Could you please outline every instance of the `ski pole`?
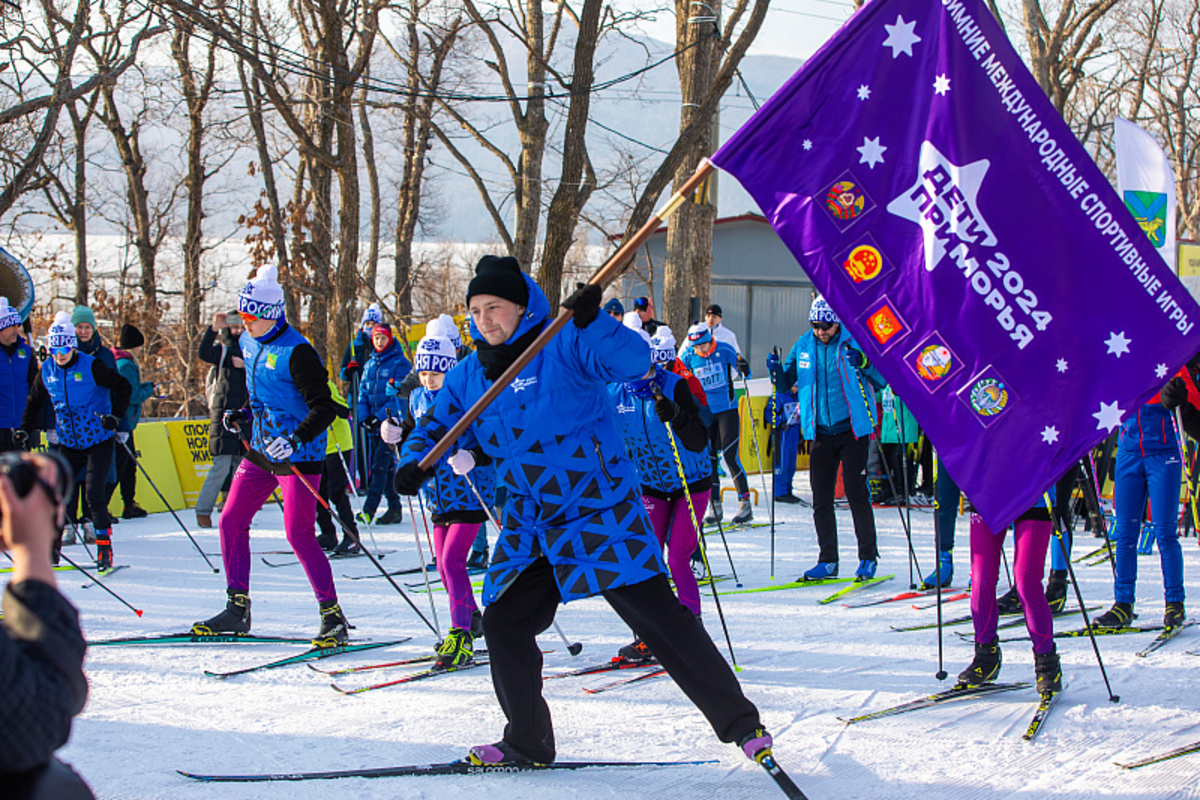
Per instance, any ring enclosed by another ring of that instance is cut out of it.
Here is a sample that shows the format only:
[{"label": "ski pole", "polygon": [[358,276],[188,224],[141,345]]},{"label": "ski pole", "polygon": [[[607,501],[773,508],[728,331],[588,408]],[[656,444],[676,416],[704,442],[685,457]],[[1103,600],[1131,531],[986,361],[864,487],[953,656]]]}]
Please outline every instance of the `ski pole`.
[{"label": "ski pole", "polygon": [[[666,427],[681,485],[686,500],[693,525],[697,533],[698,544],[704,564],[710,580],[710,587],[735,671],[742,671],[737,663],[730,636],[719,600],[719,596],[715,586],[715,574],[711,568],[708,557],[702,529],[698,520],[687,484],[686,474],[678,450],[672,426],[669,422],[663,422]],[[720,524],[718,520],[718,528],[720,531]]]},{"label": "ski pole", "polygon": [[1047,491],[1043,496],[1050,515],[1054,534],[1066,562],[1071,582],[1073,586],[1084,622],[1109,696],[1109,702],[1119,703],[1121,698],[1113,693],[1088,615],[1080,589],[1078,585],[1070,557],[1067,552],[1065,542],[1058,525],[1054,523],[1055,517],[1053,505]]},{"label": "ski pole", "polygon": [[[755,453],[760,471],[760,475],[765,501],[767,492],[766,476],[762,468],[762,452],[757,434],[757,429],[755,416],[752,412],[752,407],[751,396],[746,375],[738,373],[742,379],[743,387],[745,394],[747,409],[751,411],[750,415],[751,428],[752,436],[754,441]],[[773,535],[774,527],[773,509],[771,515],[771,529]]]},{"label": "ski pole", "polygon": [[[917,585],[913,577],[914,564],[917,572],[921,572],[912,541],[911,528],[904,515],[904,511],[897,505],[897,509],[901,523],[906,535],[909,559],[910,579],[910,589],[916,589]],[[890,488],[894,498],[896,495],[896,487],[886,459],[881,456],[881,463]]]},{"label": "ski pole", "polygon": [[[414,533],[414,539],[418,551],[418,555],[427,595],[428,596],[435,627],[440,631],[440,623],[437,616],[435,605],[428,575],[429,570],[423,556],[423,550],[420,541],[416,518],[410,498],[406,498],[408,505]],[[424,516],[424,511],[422,506],[422,516]],[[431,551],[431,556],[435,556]]]},{"label": "ski pole", "polygon": [[[1086,464],[1087,468],[1084,472],[1090,474],[1093,494],[1091,498],[1096,507],[1099,531],[1104,540],[1114,578],[1115,580],[1115,555],[1104,515],[1096,478],[1096,468],[1093,455],[1089,452]],[[1085,501],[1087,498],[1087,493],[1085,488]]]},{"label": "ski pole", "polygon": [[112,590],[89,571],[75,562],[63,553],[60,552],[60,558],[64,560],[70,565],[88,577],[88,579],[103,589],[121,603],[130,609],[139,617],[143,616],[143,611],[136,608]]},{"label": "ski pole", "polygon": [[127,441],[117,439],[125,449],[160,499],[182,529],[197,551],[202,557],[213,573],[218,573],[219,569],[213,565],[180,518],[172,508],[153,480],[138,459],[136,454],[129,446]]},{"label": "ski pole", "polygon": [[1194,516],[1196,511],[1194,499],[1195,488],[1192,481],[1191,473],[1188,467],[1181,414],[1180,408],[1177,406],[1174,410],[1174,416],[1173,421],[1175,425],[1175,431],[1178,445],[1180,450],[1182,471],[1183,471],[1187,492],[1187,497],[1192,501],[1191,504]]},{"label": "ski pole", "polygon": [[[770,504],[770,577],[773,582],[775,575],[775,555],[776,535],[775,518],[776,504],[775,499],[777,474],[776,461],[781,460],[779,451],[782,444],[782,438],[779,432],[777,412],[777,402],[771,402],[772,420],[772,440],[773,444],[771,460],[772,470],[772,488]],[[775,376],[768,368],[768,373],[772,386],[773,394],[778,395],[778,388],[775,381]],[[779,356],[778,347],[772,347],[772,353],[777,360]],[[788,486],[788,495],[792,492],[792,486]]]},{"label": "ski pole", "polygon": [[943,630],[943,599],[940,563],[941,547],[941,538],[937,478],[937,461],[935,453],[934,460],[934,520],[935,548],[938,559],[935,563],[934,580],[936,587],[937,632],[938,658],[938,669],[934,677],[939,681],[945,680],[948,674],[944,667]]},{"label": "ski pole", "polygon": [[[335,439],[334,444],[339,456],[338,462],[346,478],[349,489],[357,501],[361,499],[354,484],[354,481],[350,471],[344,451],[341,450],[340,445]],[[373,534],[373,526],[368,522],[366,522],[364,517],[363,525],[367,530],[373,545],[377,551],[380,549]],[[357,512],[363,511],[361,505]]]},{"label": "ski pole", "polygon": [[[468,473],[464,473],[460,476],[464,478],[488,519],[496,529],[498,538],[503,534],[502,530],[491,509],[484,500]],[[566,647],[571,656],[577,656],[584,648],[581,642],[571,643],[566,636],[556,619],[553,623],[554,628]]]},{"label": "ski pole", "polygon": [[[427,626],[434,632],[436,636],[440,636],[438,629],[426,618],[409,597],[380,563],[370,549],[363,546],[358,534],[352,531],[343,523],[338,515],[331,510],[327,501],[323,498],[319,494],[298,470],[294,463],[287,461],[292,472],[321,505],[330,511],[330,515],[342,529],[344,535],[359,545],[363,552],[380,573],[393,587]],[[248,452],[250,448],[242,441]]]}]

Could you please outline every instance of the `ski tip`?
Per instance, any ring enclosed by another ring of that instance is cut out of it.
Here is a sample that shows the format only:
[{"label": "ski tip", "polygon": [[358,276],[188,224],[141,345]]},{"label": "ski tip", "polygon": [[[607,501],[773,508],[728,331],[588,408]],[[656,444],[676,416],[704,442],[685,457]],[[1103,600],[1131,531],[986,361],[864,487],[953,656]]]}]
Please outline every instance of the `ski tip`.
[{"label": "ski tip", "polygon": [[348,696],[352,696],[356,694],[356,691],[351,689],[345,689],[341,687],[334,683],[330,683],[331,688],[343,695]]},{"label": "ski tip", "polygon": [[186,772],[181,770],[176,770],[177,774],[190,779],[201,781],[209,781],[210,779],[208,776]]}]

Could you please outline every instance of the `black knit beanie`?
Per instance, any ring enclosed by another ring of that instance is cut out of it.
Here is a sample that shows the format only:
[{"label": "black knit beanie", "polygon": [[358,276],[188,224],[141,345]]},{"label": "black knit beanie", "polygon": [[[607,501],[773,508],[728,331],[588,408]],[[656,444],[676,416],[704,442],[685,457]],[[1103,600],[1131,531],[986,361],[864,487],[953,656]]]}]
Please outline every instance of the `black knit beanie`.
[{"label": "black knit beanie", "polygon": [[127,350],[142,346],[145,342],[144,337],[138,328],[130,324],[124,324],[121,329],[118,342],[118,347]]},{"label": "black knit beanie", "polygon": [[481,294],[496,296],[510,301],[522,307],[528,307],[529,291],[518,261],[510,256],[497,257],[490,254],[481,258],[477,264],[474,277],[469,284],[467,294],[468,305],[473,296]]}]

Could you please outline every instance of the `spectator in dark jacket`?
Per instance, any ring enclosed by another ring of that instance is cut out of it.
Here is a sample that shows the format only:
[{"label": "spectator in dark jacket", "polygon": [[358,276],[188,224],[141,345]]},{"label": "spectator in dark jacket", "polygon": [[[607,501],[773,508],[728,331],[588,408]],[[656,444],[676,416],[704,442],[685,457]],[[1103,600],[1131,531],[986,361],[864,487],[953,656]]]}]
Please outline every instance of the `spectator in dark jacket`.
[{"label": "spectator in dark jacket", "polygon": [[202,339],[198,351],[200,359],[213,365],[213,378],[208,396],[210,412],[209,443],[212,465],[198,496],[195,508],[197,524],[206,528],[213,527],[211,515],[220,490],[227,487],[243,456],[243,447],[236,434],[226,429],[222,424],[223,412],[243,408],[247,402],[245,367],[239,342],[243,329],[242,320],[236,311],[225,313],[217,313]]},{"label": "spectator in dark jacket", "polygon": [[18,311],[10,306],[6,297],[0,297],[0,452],[18,449],[12,432],[19,427],[29,389],[35,379],[38,369],[38,363],[32,348],[21,334],[21,320]]},{"label": "spectator in dark jacket", "polygon": [[0,683],[4,688],[4,702],[0,704],[0,795],[18,800],[76,800],[93,797],[84,782],[69,767],[53,758],[54,751],[68,741],[72,718],[83,708],[88,689],[82,666],[86,646],[79,625],[77,612],[57,590],[51,552],[63,522],[62,489],[70,475],[60,475],[57,461],[43,455],[23,455],[38,471],[38,480],[23,497],[18,497],[8,476],[0,476],[0,549],[8,553],[13,563],[12,580],[3,595],[4,620],[0,630]]},{"label": "spectator in dark jacket", "polygon": [[[121,330],[117,348],[113,349],[118,373],[129,382],[132,390],[129,406],[120,420],[117,432],[118,443],[115,449],[116,472],[123,502],[122,519],[144,518],[148,513],[136,503],[137,465],[133,454],[137,452],[133,434],[140,421],[142,403],[154,395],[154,383],[140,380],[140,370],[132,352],[142,346],[145,340],[139,329],[131,324],[124,324]],[[109,498],[113,495],[114,486],[109,487]]]}]

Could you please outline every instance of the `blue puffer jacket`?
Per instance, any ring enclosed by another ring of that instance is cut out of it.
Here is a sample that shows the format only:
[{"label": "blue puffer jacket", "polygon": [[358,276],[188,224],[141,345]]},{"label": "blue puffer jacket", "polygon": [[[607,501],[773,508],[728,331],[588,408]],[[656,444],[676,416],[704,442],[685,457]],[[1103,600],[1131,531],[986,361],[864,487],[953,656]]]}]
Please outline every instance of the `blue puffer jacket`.
[{"label": "blue puffer jacket", "polygon": [[835,354],[836,360],[832,366],[838,374],[840,394],[848,410],[851,429],[856,437],[869,436],[878,424],[874,388],[884,386],[885,382],[873,365],[864,370],[852,365],[847,358],[847,349],[862,350],[843,326],[837,338],[823,346],[810,331],[802,336],[793,347],[775,377],[775,385],[785,390],[797,384],[801,431],[806,440],[814,440],[817,433],[818,347],[828,348],[821,355]]},{"label": "blue puffer jacket", "polygon": [[1117,449],[1141,456],[1163,453],[1179,453],[1179,445],[1172,411],[1163,408],[1155,398],[1142,406],[1121,423]]},{"label": "blue puffer jacket", "polygon": [[[496,470],[492,464],[478,464],[466,477],[456,475],[447,462],[448,455],[443,457],[436,466],[433,476],[422,486],[421,493],[433,521],[438,524],[448,524],[453,522],[480,523],[486,521],[487,515],[467,481],[468,476],[488,508],[494,504],[495,496]],[[417,425],[433,406],[438,392],[431,392],[421,386],[412,392],[404,409],[409,414],[411,423]],[[478,445],[469,429],[448,452],[474,448]]]},{"label": "blue puffer jacket", "polygon": [[92,357],[78,352],[75,359],[66,369],[59,367],[52,357],[42,364],[41,376],[45,391],[55,411],[55,426],[60,443],[68,447],[81,450],[114,437],[114,432],[102,428],[101,418],[113,412],[109,389],[96,383]]},{"label": "blue puffer jacket", "polygon": [[296,366],[293,361],[299,349],[306,348],[309,361],[314,358],[320,362],[308,339],[282,321],[261,338],[256,338],[244,331],[240,338],[240,345],[245,365],[249,405],[253,420],[251,447],[264,457],[267,444],[278,436],[295,436],[301,443],[291,458],[292,462],[323,462],[326,449],[327,428],[335,415],[322,365],[320,375],[307,376],[317,396],[322,391],[330,413],[322,415],[318,423],[301,427],[310,417],[312,409],[296,379]]},{"label": "blue puffer jacket", "polygon": [[[497,478],[508,490],[499,537],[484,587],[484,604],[492,602],[534,561],[544,555],[552,564],[563,601],[590,596],[610,588],[639,583],[666,572],[662,555],[640,498],[637,472],[624,451],[605,384],[636,380],[650,371],[649,347],[638,334],[604,313],[583,330],[569,322],[480,416],[471,427],[482,450],[497,461]],[[432,408],[409,437],[400,463],[419,460],[491,385],[476,352],[449,372]],[[550,305],[538,285],[525,275],[530,304],[509,343],[546,324]],[[478,342],[482,337],[472,323],[471,334]]]},{"label": "blue puffer jacket", "polygon": [[[679,470],[665,424],[659,420],[655,412],[655,385],[664,397],[670,398],[678,405],[690,401],[691,417],[701,433],[703,428],[699,421],[699,408],[685,380],[657,366],[654,378],[632,382],[609,384],[609,392],[616,415],[616,421],[627,451],[636,466],[643,492],[666,497],[682,496]],[[700,445],[699,452],[688,449],[680,439],[680,426],[688,421],[678,418],[672,423],[676,449],[682,462],[690,493],[704,491],[710,487],[711,461],[707,446],[707,435],[697,437],[696,444]]]},{"label": "blue puffer jacket", "polygon": [[379,420],[387,419],[387,408],[395,407],[394,398],[387,395],[387,386],[389,381],[395,379],[397,386],[411,370],[412,366],[399,343],[394,340],[384,351],[376,352],[372,349],[372,353],[366,362],[359,385],[357,399],[356,420],[361,421],[373,416]]},{"label": "blue puffer jacket", "polygon": [[36,362],[32,347],[19,335],[10,353],[7,348],[0,347],[0,428],[16,428],[20,426],[23,413],[30,387],[31,377],[36,371]]}]

